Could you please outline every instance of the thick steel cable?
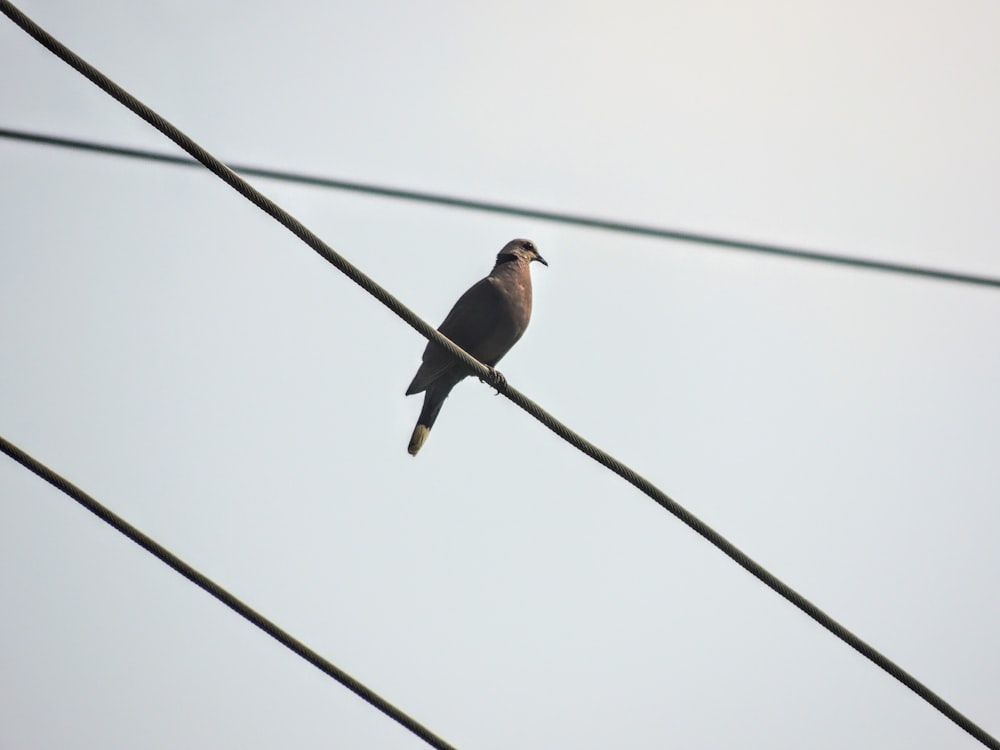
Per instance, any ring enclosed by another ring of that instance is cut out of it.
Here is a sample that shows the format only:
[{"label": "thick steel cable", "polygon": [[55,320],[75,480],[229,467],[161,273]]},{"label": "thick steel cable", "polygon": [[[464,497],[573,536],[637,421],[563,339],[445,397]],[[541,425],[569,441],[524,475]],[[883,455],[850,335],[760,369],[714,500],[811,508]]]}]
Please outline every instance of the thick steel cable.
[{"label": "thick steel cable", "polygon": [[327,660],[196,569],[106,507],[81,489],[0,435],[0,451],[76,501],[85,508],[258,628],[338,682],[377,709],[435,748],[442,750],[456,750],[454,747],[360,682]]},{"label": "thick steel cable", "polygon": [[[535,209],[496,202],[482,201],[429,192],[403,189],[368,183],[335,179],[291,171],[229,163],[231,169],[240,174],[372,195],[526,218],[642,236],[680,241],[851,267],[946,281],[1000,288],[1000,278],[897,263],[873,260],[750,241],[613,220],[601,219],[576,214]],[[0,137],[27,142],[191,167],[201,167],[201,162],[181,156],[143,149],[106,144],[80,139],[61,137],[0,127]]]},{"label": "thick steel cable", "polygon": [[241,194],[290,230],[316,252],[384,304],[424,337],[435,342],[455,357],[475,375],[485,381],[569,443],[626,480],[711,543],[751,574],[829,631],[922,698],[953,722],[988,747],[1000,750],[1000,742],[918,680],[776,577],[709,526],[673,500],[644,477],[565,426],[524,395],[512,387],[497,373],[476,360],[417,316],[387,291],[341,256],[287,212],[254,188],[180,130],[55,39],[7,0],[0,0],[0,9],[37,41],[166,136]]}]

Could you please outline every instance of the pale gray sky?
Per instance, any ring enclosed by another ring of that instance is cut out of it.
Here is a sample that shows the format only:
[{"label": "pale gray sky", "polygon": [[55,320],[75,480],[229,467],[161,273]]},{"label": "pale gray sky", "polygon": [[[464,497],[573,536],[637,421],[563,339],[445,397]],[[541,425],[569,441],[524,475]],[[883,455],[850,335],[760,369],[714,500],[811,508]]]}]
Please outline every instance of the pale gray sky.
[{"label": "pale gray sky", "polygon": [[[420,399],[403,397],[425,342],[363,292],[209,173],[0,141],[0,431],[463,750],[518,747],[972,748],[980,746],[918,698],[773,594],[667,513],[474,380],[456,388],[418,459],[405,453]],[[1000,50],[995,2],[461,3],[23,2],[18,6],[71,47],[225,160],[1000,276]],[[1000,465],[1000,292],[259,181],[254,183],[434,325],[512,236],[532,237],[552,266],[535,268],[535,315],[526,336],[500,366],[512,384],[648,478],[994,734],[1000,734],[1000,604],[997,593]],[[6,458],[0,461],[0,740],[3,748],[420,748],[424,744]],[[168,142],[4,19],[0,25],[0,125],[169,151]]]}]

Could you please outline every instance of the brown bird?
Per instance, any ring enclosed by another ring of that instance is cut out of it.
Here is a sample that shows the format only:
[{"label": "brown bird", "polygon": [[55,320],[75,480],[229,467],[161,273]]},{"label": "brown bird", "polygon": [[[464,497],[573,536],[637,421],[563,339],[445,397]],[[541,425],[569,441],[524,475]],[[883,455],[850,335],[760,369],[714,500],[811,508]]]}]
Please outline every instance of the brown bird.
[{"label": "brown bird", "polygon": [[[548,265],[531,240],[515,239],[506,244],[497,256],[496,263],[489,275],[478,282],[462,295],[437,330],[486,366],[494,367],[519,339],[527,328],[532,310],[532,290],[529,266],[533,260]],[[415,456],[425,441],[445,400],[453,388],[470,373],[459,361],[433,342],[429,342],[424,351],[421,365],[406,392],[408,396],[426,390],[422,409],[408,446],[408,452]]]}]

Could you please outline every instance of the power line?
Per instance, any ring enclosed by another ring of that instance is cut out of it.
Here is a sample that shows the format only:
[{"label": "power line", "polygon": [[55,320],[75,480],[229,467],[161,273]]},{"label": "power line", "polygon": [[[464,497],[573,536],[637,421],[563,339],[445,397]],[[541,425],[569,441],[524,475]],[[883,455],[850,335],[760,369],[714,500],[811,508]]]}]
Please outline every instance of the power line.
[{"label": "power line", "polygon": [[257,190],[176,127],[66,47],[27,17],[7,0],[0,0],[0,9],[41,44],[169,138],[241,194],[291,231],[312,249],[371,294],[427,339],[432,340],[453,355],[475,375],[485,381],[569,443],[617,474],[655,501],[782,597],[933,706],[953,722],[988,747],[1000,750],[1000,742],[918,680],[813,604],[663,492],[644,477],[568,428],[506,382],[498,373],[477,361],[418,317],[387,291],[337,253],[294,217]]},{"label": "power line", "polygon": [[[840,255],[766,243],[760,243],[695,232],[690,232],[627,222],[594,218],[576,214],[536,209],[496,202],[482,201],[435,193],[389,187],[370,183],[342,180],[289,171],[232,163],[227,166],[235,172],[250,176],[398,199],[527,218],[641,236],[686,242],[797,259],[953,282],[1000,288],[1000,278]],[[191,167],[201,166],[200,162],[181,156],[148,150],[5,128],[0,128],[0,137],[27,142]]]},{"label": "power line", "polygon": [[85,508],[267,634],[337,681],[374,707],[438,750],[456,750],[454,747],[360,682],[330,662],[170,551],[103,505],[87,493],[0,435],[0,451],[76,501]]}]

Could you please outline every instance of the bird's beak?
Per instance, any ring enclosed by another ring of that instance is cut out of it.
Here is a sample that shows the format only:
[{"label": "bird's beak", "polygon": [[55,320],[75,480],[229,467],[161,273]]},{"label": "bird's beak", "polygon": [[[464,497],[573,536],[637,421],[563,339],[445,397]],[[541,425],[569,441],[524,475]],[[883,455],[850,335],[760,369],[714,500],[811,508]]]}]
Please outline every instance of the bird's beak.
[{"label": "bird's beak", "polygon": [[549,266],[548,262],[540,255],[536,253],[534,260],[538,261],[544,265]]}]

